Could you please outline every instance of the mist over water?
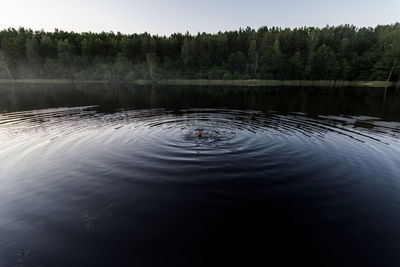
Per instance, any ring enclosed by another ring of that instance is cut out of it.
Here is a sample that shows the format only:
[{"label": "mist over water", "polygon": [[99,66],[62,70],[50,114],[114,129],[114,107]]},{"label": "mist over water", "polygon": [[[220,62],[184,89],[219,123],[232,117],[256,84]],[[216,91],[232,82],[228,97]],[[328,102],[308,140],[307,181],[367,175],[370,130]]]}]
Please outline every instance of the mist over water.
[{"label": "mist over water", "polygon": [[398,228],[400,221],[400,123],[399,92],[391,88],[384,99],[382,88],[235,88],[163,87],[143,88],[91,86],[36,86],[16,88],[14,99],[5,88],[0,89],[0,242],[0,266],[185,266],[219,266],[267,264],[296,264],[350,266],[399,266],[400,234]]}]

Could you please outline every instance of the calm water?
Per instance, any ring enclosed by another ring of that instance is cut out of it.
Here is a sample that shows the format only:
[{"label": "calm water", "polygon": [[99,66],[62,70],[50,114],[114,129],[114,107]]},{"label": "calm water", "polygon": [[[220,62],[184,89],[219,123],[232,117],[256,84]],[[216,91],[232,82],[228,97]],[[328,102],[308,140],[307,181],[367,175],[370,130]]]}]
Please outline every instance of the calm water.
[{"label": "calm water", "polygon": [[[68,86],[46,87],[38,85],[16,89],[14,98],[8,88],[0,87],[0,266],[275,266],[400,266],[400,92],[390,88],[384,98],[383,89],[343,88],[203,88],[173,87],[135,88],[91,86]],[[201,138],[195,136],[199,129],[203,134]]]}]

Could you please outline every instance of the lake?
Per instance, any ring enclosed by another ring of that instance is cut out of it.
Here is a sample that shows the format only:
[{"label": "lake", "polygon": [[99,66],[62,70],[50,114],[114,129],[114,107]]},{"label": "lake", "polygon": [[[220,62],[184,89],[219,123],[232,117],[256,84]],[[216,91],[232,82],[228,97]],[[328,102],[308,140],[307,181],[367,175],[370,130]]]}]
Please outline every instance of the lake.
[{"label": "lake", "polygon": [[153,87],[80,84],[74,85],[17,85],[14,93],[3,84],[0,89],[0,266],[267,266],[400,266],[400,92],[390,87],[385,94],[383,88],[250,87]]}]

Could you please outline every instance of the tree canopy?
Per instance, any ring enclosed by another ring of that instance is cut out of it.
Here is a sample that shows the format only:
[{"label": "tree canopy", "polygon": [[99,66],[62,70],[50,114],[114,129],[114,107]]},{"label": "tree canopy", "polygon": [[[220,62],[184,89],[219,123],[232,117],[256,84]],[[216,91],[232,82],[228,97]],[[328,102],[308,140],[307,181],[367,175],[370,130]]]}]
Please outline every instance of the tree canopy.
[{"label": "tree canopy", "polygon": [[[288,80],[292,79],[331,80],[386,80],[395,58],[400,57],[400,23],[378,26],[374,28],[360,28],[350,25],[320,28],[308,27],[291,29],[261,27],[257,30],[249,28],[212,34],[202,33],[195,35],[177,33],[167,37],[144,33],[131,35],[110,32],[94,33],[76,33],[57,30],[53,32],[35,31],[23,28],[16,29],[12,28],[0,31],[0,53],[15,78],[63,78],[87,80],[113,80],[118,81],[144,79],[183,78],[192,79],[275,79]],[[394,80],[400,77],[398,68],[393,73]]]}]

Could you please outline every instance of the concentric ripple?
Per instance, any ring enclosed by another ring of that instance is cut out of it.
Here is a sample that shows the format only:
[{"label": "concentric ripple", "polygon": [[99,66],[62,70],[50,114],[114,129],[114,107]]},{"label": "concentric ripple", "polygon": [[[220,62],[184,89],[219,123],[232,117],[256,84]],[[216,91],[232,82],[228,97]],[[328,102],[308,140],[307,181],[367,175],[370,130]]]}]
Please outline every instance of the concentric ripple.
[{"label": "concentric ripple", "polygon": [[[396,230],[400,221],[400,180],[400,124],[371,117],[329,116],[311,116],[301,113],[283,114],[250,110],[216,109],[187,109],[174,111],[163,109],[119,110],[112,113],[101,113],[96,106],[86,106],[0,114],[0,254],[9,256],[0,259],[0,264],[12,265],[17,253],[29,251],[35,265],[54,266],[63,261],[68,266],[102,265],[106,259],[109,266],[113,265],[112,259],[100,256],[107,255],[108,242],[119,248],[115,258],[122,259],[129,256],[134,252],[140,267],[149,261],[139,252],[156,249],[155,253],[183,251],[188,255],[202,248],[215,245],[215,251],[219,251],[219,243],[229,248],[231,238],[239,233],[244,244],[248,244],[247,231],[254,231],[253,236],[263,235],[265,241],[273,232],[266,232],[264,225],[290,225],[295,229],[301,225],[345,225],[349,235],[360,231],[381,241],[398,242],[397,235],[378,234],[381,228]],[[57,255],[57,261],[42,255]],[[337,236],[323,236],[328,240],[334,240]],[[81,244],[82,250],[75,250],[76,244]],[[314,235],[319,242],[321,232]],[[186,251],[188,247],[197,249]],[[360,241],[357,246],[366,244]]]},{"label": "concentric ripple", "polygon": [[[271,113],[222,109],[192,109],[175,112],[162,109],[144,110],[125,110],[109,114],[97,113],[94,105],[90,107],[44,110],[4,114],[0,115],[0,137],[8,142],[2,142],[1,149],[10,150],[14,140],[16,146],[22,145],[21,139],[28,138],[32,144],[47,143],[43,148],[57,154],[60,149],[67,151],[78,145],[97,143],[99,149],[103,149],[113,153],[113,148],[108,145],[127,148],[131,145],[143,145],[141,153],[156,157],[164,157],[169,160],[179,159],[193,153],[199,153],[210,156],[216,156],[227,153],[254,156],[267,155],[270,149],[278,149],[292,153],[287,155],[288,159],[292,156],[306,156],[313,148],[323,150],[337,146],[344,149],[371,151],[379,152],[379,148],[386,148],[390,145],[392,150],[398,152],[398,143],[397,138],[400,134],[400,127],[397,123],[391,125],[374,118],[324,117],[310,118],[300,114],[282,115]],[[356,126],[366,124],[372,125],[367,129]],[[339,137],[341,143],[336,143]]]}]

